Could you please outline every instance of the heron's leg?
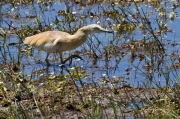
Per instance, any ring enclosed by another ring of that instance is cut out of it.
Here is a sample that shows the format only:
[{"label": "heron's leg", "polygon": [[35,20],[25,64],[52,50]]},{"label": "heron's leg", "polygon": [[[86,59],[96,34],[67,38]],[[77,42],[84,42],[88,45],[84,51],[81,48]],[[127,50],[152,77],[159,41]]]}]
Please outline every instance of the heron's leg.
[{"label": "heron's leg", "polygon": [[46,62],[49,67],[50,65],[48,58],[48,57],[50,53],[47,53],[45,60],[45,62]]},{"label": "heron's leg", "polygon": [[63,61],[62,60],[62,64],[65,64],[70,58],[71,60],[71,56],[67,58]]},{"label": "heron's leg", "polygon": [[61,64],[64,64],[62,54],[63,53],[59,53],[61,62]]}]

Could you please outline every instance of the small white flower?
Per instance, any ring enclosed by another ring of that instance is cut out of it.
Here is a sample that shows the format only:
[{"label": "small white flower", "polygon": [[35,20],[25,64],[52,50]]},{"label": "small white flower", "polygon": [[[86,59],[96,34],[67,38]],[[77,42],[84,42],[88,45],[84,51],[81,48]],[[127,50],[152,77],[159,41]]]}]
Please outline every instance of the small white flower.
[{"label": "small white flower", "polygon": [[108,21],[111,19],[109,18],[105,19]]},{"label": "small white flower", "polygon": [[70,70],[74,70],[75,68],[76,67],[71,67]]},{"label": "small white flower", "polygon": [[79,57],[76,61],[78,62],[82,60],[80,59]]},{"label": "small white flower", "polygon": [[7,88],[5,87],[3,87],[4,91],[7,91]]},{"label": "small white flower", "polygon": [[42,112],[38,109],[36,109],[36,111],[37,113]]},{"label": "small white flower", "polygon": [[0,86],[1,86],[5,83],[2,82],[0,82]]},{"label": "small white flower", "polygon": [[50,26],[53,26],[53,23],[50,23]]},{"label": "small white flower", "polygon": [[22,78],[18,80],[20,80],[22,83],[23,79]]},{"label": "small white flower", "polygon": [[11,11],[14,11],[14,8],[12,8]]},{"label": "small white flower", "polygon": [[16,85],[19,87],[22,85],[19,83]]},{"label": "small white flower", "polygon": [[72,14],[76,14],[76,12],[72,12]]},{"label": "small white flower", "polygon": [[102,74],[103,77],[107,76],[105,75],[107,74]]}]

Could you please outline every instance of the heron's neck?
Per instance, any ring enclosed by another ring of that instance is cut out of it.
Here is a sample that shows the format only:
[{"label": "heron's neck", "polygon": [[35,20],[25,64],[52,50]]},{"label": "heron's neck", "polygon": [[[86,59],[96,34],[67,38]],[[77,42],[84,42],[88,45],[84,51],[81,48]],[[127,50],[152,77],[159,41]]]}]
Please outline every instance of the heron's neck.
[{"label": "heron's neck", "polygon": [[87,39],[88,33],[87,33],[82,30],[78,30],[73,36],[73,41],[79,44],[80,45],[84,43]]}]

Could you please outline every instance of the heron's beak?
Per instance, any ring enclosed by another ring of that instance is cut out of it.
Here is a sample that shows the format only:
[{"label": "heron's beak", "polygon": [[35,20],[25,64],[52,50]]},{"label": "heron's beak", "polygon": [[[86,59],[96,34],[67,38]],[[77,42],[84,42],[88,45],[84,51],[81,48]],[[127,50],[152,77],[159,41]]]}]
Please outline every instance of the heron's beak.
[{"label": "heron's beak", "polygon": [[110,33],[114,33],[114,31],[110,31],[105,29],[100,29],[104,32]]},{"label": "heron's beak", "polygon": [[114,33],[114,31],[104,30],[102,31],[109,33]]},{"label": "heron's beak", "polygon": [[114,33],[114,31],[105,31],[108,33]]}]

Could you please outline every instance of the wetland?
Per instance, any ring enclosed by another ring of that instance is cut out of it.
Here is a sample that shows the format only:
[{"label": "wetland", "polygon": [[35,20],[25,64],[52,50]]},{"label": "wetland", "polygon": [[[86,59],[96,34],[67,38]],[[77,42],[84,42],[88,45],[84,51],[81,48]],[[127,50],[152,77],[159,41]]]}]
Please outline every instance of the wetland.
[{"label": "wetland", "polygon": [[[86,1],[80,0],[8,0],[6,1],[0,1],[0,118],[5,119],[96,119],[127,119],[146,118],[150,119],[159,118],[169,118],[176,119],[180,118],[180,105],[179,101],[180,89],[179,77],[180,69],[180,41],[179,8],[180,2],[177,0],[111,0],[90,0]],[[52,66],[47,66],[45,61],[46,53],[28,45],[22,44],[25,38],[41,32],[57,30],[73,34],[80,28],[92,24],[98,24],[102,27],[115,32],[113,34],[103,33],[89,35],[87,40],[84,44],[73,50],[64,52],[62,57],[65,59],[71,55],[78,55],[82,57],[82,60],[78,58],[61,65],[58,53],[50,54],[49,59]]]}]

